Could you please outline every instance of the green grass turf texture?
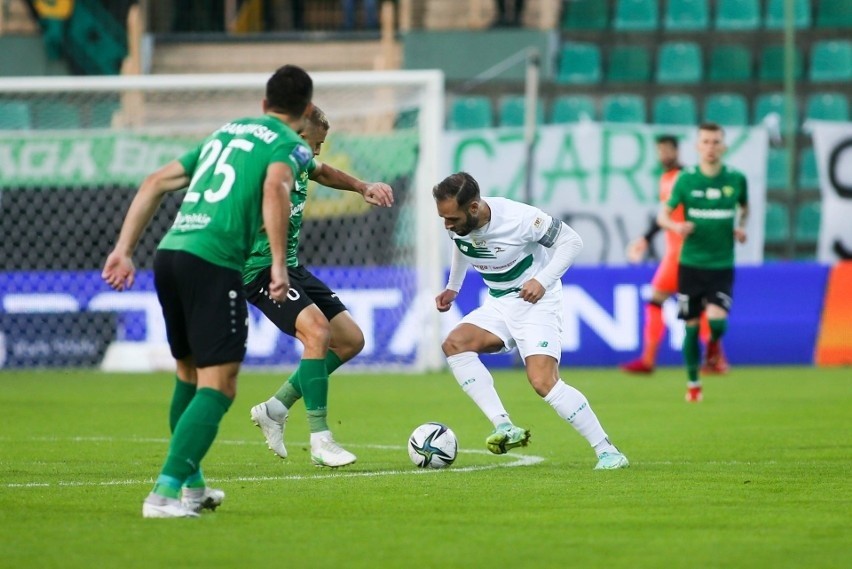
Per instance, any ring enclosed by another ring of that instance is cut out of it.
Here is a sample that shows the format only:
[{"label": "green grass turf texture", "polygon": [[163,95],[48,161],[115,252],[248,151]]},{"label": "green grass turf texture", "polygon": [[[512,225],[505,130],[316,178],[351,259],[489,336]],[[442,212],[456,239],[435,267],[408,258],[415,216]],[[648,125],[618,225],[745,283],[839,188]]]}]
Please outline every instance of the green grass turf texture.
[{"label": "green grass turf texture", "polygon": [[[613,440],[632,460],[629,470],[594,472],[595,457],[583,439],[536,396],[519,370],[496,373],[496,383],[515,422],[532,430],[532,445],[503,457],[482,453],[490,426],[448,373],[425,375],[337,375],[331,379],[330,417],[337,440],[359,455],[357,464],[334,472],[311,467],[307,446],[308,432],[302,404],[292,411],[287,431],[289,459],[274,458],[249,420],[249,407],[274,393],[283,375],[243,373],[239,393],[203,466],[209,480],[228,493],[223,507],[196,520],[142,520],[141,505],[167,449],[167,409],[174,379],[170,374],[124,375],[85,371],[3,372],[0,376],[0,566],[5,567],[667,567],[844,567],[852,557],[852,375],[849,369],[781,368],[736,368],[729,376],[705,379],[705,402],[685,404],[683,370],[665,368],[652,377],[629,377],[612,370],[563,369],[564,379],[584,392]],[[405,447],[408,435],[420,422],[443,421],[457,432],[462,450],[455,465],[446,471],[420,471],[410,464]],[[543,457],[538,464],[510,467],[517,455]]]}]

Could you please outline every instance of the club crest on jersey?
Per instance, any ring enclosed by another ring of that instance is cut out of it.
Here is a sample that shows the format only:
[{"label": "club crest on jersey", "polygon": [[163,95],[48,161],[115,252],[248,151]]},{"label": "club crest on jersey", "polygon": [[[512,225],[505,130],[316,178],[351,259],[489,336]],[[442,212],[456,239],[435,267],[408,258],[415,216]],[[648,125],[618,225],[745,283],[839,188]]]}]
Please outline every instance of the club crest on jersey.
[{"label": "club crest on jersey", "polygon": [[481,247],[485,246],[486,242],[486,240],[479,240],[473,239],[472,241],[475,247],[481,248]]},{"label": "club crest on jersey", "polygon": [[454,239],[455,244],[463,254],[469,257],[482,259],[487,258],[496,258],[492,252],[485,247],[477,247],[472,243],[459,239]]},{"label": "club crest on jersey", "polygon": [[291,152],[290,156],[294,161],[300,168],[304,168],[309,163],[313,156],[310,150],[305,146],[300,144],[295,146]]},{"label": "club crest on jersey", "polygon": [[727,185],[722,188],[722,190],[723,194],[727,197],[731,197],[734,193],[734,189],[731,185]]}]

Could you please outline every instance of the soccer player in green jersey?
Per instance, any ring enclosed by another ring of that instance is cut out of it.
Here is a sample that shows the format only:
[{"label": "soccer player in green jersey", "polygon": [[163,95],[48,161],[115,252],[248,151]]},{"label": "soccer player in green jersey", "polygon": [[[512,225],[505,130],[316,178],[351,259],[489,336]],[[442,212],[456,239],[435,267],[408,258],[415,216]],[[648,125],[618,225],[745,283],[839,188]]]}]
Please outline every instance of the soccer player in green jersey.
[{"label": "soccer player in green jersey", "polygon": [[288,65],[277,70],[268,81],[263,106],[264,116],[234,120],[212,133],[198,147],[145,178],[126,215],[115,249],[108,255],[102,275],[105,281],[116,290],[124,290],[133,285],[135,270],[131,257],[140,236],[166,193],[188,188],[174,223],[160,243],[154,259],[154,282],[163,313],[171,352],[177,362],[176,383],[170,410],[171,438],[168,455],[152,490],[143,503],[143,518],[196,517],[202,508],[215,509],[224,499],[224,492],[206,487],[200,464],[214,441],[221,421],[236,395],[237,375],[245,355],[248,324],[241,272],[262,224],[266,229],[271,257],[268,295],[278,301],[285,301],[289,283],[286,262],[286,217],[290,191],[312,159],[312,153],[297,134],[312,106],[313,83],[303,69]]},{"label": "soccer player in green jersey", "polygon": [[[262,431],[270,449],[281,458],[288,457],[284,441],[284,427],[291,408],[300,398],[304,398],[311,435],[311,459],[318,466],[339,467],[354,463],[357,457],[335,442],[327,423],[328,375],[359,353],[364,347],[364,334],[335,293],[301,264],[298,258],[298,247],[309,178],[331,188],[360,193],[366,202],[374,206],[390,207],[393,202],[392,188],[385,183],[368,183],[313,159],[296,182],[296,187],[291,195],[287,258],[290,285],[287,302],[281,305],[267,294],[270,278],[269,269],[272,261],[266,236],[262,233],[257,240],[243,272],[246,298],[258,308],[282,331],[297,338],[305,347],[299,367],[271,398],[251,408],[251,419]],[[322,110],[314,107],[301,134],[312,150],[314,156],[318,156],[330,127]]]},{"label": "soccer player in green jersey", "polygon": [[[734,244],[746,242],[746,223],[748,215],[748,200],[747,181],[743,174],[724,165],[721,161],[725,151],[723,128],[714,123],[705,123],[699,126],[697,142],[699,165],[682,171],[676,182],[669,199],[663,206],[658,216],[659,225],[684,237],[678,272],[678,294],[679,316],[686,324],[686,333],[683,345],[683,353],[688,375],[687,402],[699,402],[703,397],[699,374],[700,349],[698,336],[699,318],[706,311],[711,333],[707,357],[708,363],[718,356],[719,341],[727,329],[727,319],[732,303],[734,272]],[[672,213],[679,205],[683,205],[685,220],[679,221],[672,220]]]}]

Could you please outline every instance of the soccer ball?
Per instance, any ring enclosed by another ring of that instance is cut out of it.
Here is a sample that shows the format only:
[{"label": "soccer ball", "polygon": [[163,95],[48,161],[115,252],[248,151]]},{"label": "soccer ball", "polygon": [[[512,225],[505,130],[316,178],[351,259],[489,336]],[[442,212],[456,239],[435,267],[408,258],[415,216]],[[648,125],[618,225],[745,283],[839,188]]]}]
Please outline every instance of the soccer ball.
[{"label": "soccer ball", "polygon": [[451,465],[456,458],[458,447],[457,439],[453,431],[445,425],[435,422],[430,422],[418,426],[411,435],[408,442],[408,452],[413,463],[420,468],[427,468],[440,469]]}]

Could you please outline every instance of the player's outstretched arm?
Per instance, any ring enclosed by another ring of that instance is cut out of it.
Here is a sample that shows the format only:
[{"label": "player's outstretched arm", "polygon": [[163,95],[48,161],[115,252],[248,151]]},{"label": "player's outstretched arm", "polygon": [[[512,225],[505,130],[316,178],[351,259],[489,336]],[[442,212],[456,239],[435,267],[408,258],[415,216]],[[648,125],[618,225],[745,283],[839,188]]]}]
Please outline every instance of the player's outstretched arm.
[{"label": "player's outstretched arm", "polygon": [[263,197],[262,206],[263,224],[269,241],[272,258],[271,277],[269,288],[270,297],[277,302],[284,302],[289,286],[289,278],[286,265],[287,231],[289,220],[290,191],[294,182],[293,172],[288,165],[282,162],[274,162],[268,166],[263,186]]},{"label": "player's outstretched arm", "polygon": [[365,182],[343,171],[317,161],[317,166],[310,176],[312,180],[330,188],[360,193],[366,202],[372,205],[383,207],[390,207],[394,202],[392,189],[389,185],[379,182]]},{"label": "player's outstretched arm", "polygon": [[132,261],[132,255],[143,231],[150,221],[166,193],[178,190],[187,186],[190,180],[180,162],[174,160],[145,178],[133,200],[126,215],[115,247],[106,260],[101,277],[115,290],[121,291],[131,287],[135,277],[135,268]]}]

